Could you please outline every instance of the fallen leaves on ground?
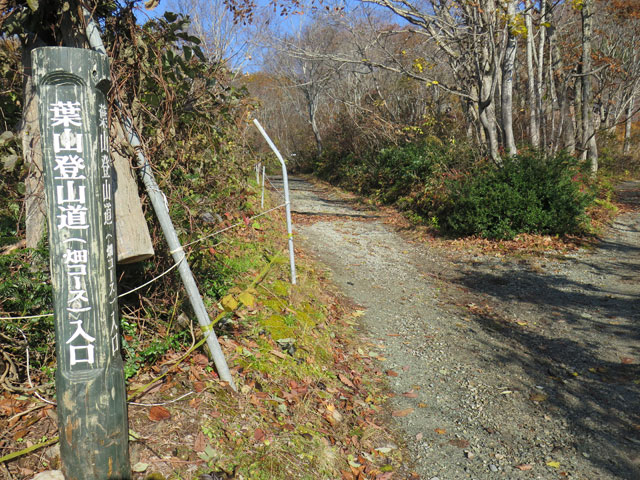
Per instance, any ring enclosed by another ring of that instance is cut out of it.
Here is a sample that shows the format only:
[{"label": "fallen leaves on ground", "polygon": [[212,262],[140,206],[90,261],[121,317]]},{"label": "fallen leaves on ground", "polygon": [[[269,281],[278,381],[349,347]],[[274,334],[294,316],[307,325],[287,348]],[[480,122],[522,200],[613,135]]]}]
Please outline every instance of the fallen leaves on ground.
[{"label": "fallen leaves on ground", "polygon": [[457,439],[453,439],[449,440],[449,444],[450,444],[459,448],[466,448],[470,445],[468,440],[460,438],[455,438]]},{"label": "fallen leaves on ground", "polygon": [[404,417],[412,413],[415,410],[412,408],[407,408],[405,409],[397,410],[392,412],[392,416],[395,417]]},{"label": "fallen leaves on ground", "polygon": [[529,399],[535,403],[539,403],[547,400],[548,397],[546,393],[535,392],[530,394]]},{"label": "fallen leaves on ground", "polygon": [[154,406],[149,409],[148,418],[152,421],[156,421],[154,422],[165,420],[171,418],[171,414],[168,409],[162,406]]}]

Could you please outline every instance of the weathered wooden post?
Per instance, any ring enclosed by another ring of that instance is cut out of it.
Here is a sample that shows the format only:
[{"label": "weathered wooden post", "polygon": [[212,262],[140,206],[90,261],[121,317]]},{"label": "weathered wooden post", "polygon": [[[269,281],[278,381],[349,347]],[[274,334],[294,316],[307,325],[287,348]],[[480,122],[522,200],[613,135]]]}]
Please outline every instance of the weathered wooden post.
[{"label": "weathered wooden post", "polygon": [[128,426],[125,384],[121,353],[115,265],[114,198],[112,166],[109,155],[109,129],[107,119],[106,93],[110,85],[108,60],[106,56],[90,50],[60,47],[46,47],[33,50],[32,63],[39,100],[39,121],[41,130],[54,304],[57,364],[56,383],[62,466],[66,479],[131,479],[128,449]]}]

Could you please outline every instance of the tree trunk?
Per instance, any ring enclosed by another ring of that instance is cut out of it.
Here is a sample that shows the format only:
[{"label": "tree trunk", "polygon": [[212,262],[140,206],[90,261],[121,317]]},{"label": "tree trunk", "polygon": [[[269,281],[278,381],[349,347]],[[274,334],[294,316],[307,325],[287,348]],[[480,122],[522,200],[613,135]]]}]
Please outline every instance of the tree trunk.
[{"label": "tree trunk", "polygon": [[582,94],[582,138],[583,158],[589,163],[592,173],[596,175],[598,168],[598,156],[593,117],[593,103],[592,82],[591,69],[592,71],[591,45],[593,29],[593,0],[584,0],[582,6],[581,14],[582,22],[582,74],[581,78]]},{"label": "tree trunk", "polygon": [[525,15],[525,24],[527,29],[526,60],[528,81],[527,88],[527,95],[529,106],[529,136],[531,144],[534,148],[539,148],[540,144],[539,117],[538,119],[538,103],[536,99],[536,90],[533,59],[534,40],[533,29],[533,24],[531,16],[532,0],[527,0],[525,6],[526,10]]},{"label": "tree trunk", "polygon": [[24,79],[23,89],[24,95],[23,114],[20,128],[22,139],[22,145],[24,162],[28,167],[28,173],[25,182],[25,206],[26,244],[27,248],[36,248],[43,237],[45,231],[46,209],[44,193],[43,170],[40,132],[38,122],[38,100],[31,72],[31,53],[33,49],[44,45],[31,34],[23,44],[22,65],[23,63]]},{"label": "tree trunk", "polygon": [[[551,76],[550,81],[557,85],[557,90],[558,107],[560,115],[562,127],[556,138],[554,145],[560,144],[560,140],[562,137],[562,147],[572,156],[575,152],[575,142],[576,136],[575,131],[574,116],[571,109],[569,94],[569,79],[564,69],[564,65],[559,47],[557,43],[555,23],[553,17],[553,7],[547,0],[546,11],[548,40],[551,58]],[[555,132],[551,132],[552,137]]]},{"label": "tree trunk", "polygon": [[[547,150],[548,146],[547,118],[543,106],[543,84],[544,62],[544,52],[546,40],[546,27],[540,29],[540,35],[538,47],[538,63],[536,92],[536,106],[539,124],[540,138],[543,147]],[[541,21],[546,23],[546,18],[547,8],[545,2],[541,2]],[[553,105],[550,109],[552,116],[553,114]]]},{"label": "tree trunk", "polygon": [[491,74],[484,74],[482,80],[480,91],[480,99],[478,107],[479,113],[479,118],[483,128],[486,138],[488,152],[492,160],[498,165],[502,163],[499,152],[499,146],[496,115],[492,87],[493,79]]},{"label": "tree trunk", "polygon": [[307,102],[307,110],[309,123],[313,132],[316,143],[317,156],[320,156],[323,151],[323,147],[322,140],[317,124],[316,120],[317,108],[317,96],[312,92],[305,90],[303,92]]},{"label": "tree trunk", "polygon": [[631,142],[632,122],[633,110],[634,108],[635,92],[632,91],[630,99],[626,109],[625,128],[624,139],[623,154],[630,154]]},{"label": "tree trunk", "polygon": [[[501,115],[506,149],[510,156],[515,156],[517,153],[513,130],[513,74],[516,55],[517,39],[511,30],[511,26],[507,24],[507,41],[505,54],[502,67]],[[508,6],[508,13],[509,23],[515,16],[515,3],[511,0]]]},{"label": "tree trunk", "polygon": [[583,134],[582,112],[583,108],[582,83],[581,78],[577,78],[574,83],[574,90],[575,92],[572,106],[573,110],[573,114],[575,138],[576,148],[582,152],[585,150],[582,148]]}]

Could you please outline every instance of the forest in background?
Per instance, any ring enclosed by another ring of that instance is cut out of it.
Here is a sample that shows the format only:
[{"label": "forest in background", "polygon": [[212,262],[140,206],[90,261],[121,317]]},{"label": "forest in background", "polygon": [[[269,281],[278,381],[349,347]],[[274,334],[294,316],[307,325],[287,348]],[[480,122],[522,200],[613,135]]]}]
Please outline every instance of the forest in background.
[{"label": "forest in background", "polygon": [[[598,196],[608,198],[606,181],[612,175],[633,175],[638,169],[637,95],[640,86],[639,37],[640,18],[634,3],[615,0],[561,1],[408,1],[371,0],[343,3],[321,3],[295,33],[262,24],[255,32],[262,62],[261,70],[244,76],[251,93],[261,100],[260,121],[270,126],[295,167],[316,172],[322,177],[406,210],[419,222],[431,224],[445,234],[511,237],[521,231],[556,234],[589,232],[584,209],[593,202],[580,194],[588,189]],[[542,217],[549,215],[562,218],[554,225]],[[532,206],[522,215],[523,206]]]}]

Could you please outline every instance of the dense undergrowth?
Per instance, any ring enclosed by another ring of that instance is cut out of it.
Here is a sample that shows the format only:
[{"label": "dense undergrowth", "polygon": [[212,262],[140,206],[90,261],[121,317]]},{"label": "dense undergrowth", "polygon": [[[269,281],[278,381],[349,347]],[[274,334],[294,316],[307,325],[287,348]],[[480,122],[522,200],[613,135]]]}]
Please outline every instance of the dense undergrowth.
[{"label": "dense undergrowth", "polygon": [[442,234],[455,237],[476,236],[492,239],[510,239],[521,233],[556,235],[585,235],[593,232],[592,217],[602,218],[604,212],[613,210],[610,202],[613,182],[638,172],[637,162],[630,156],[623,156],[611,148],[605,148],[598,180],[594,180],[584,165],[574,157],[562,152],[549,156],[525,148],[515,157],[503,157],[501,166],[487,160],[474,148],[464,143],[448,142],[430,136],[425,138],[417,138],[384,148],[352,152],[337,149],[327,151],[319,158],[311,160],[311,167],[319,177],[382,202],[400,207],[415,223],[426,224]]}]

